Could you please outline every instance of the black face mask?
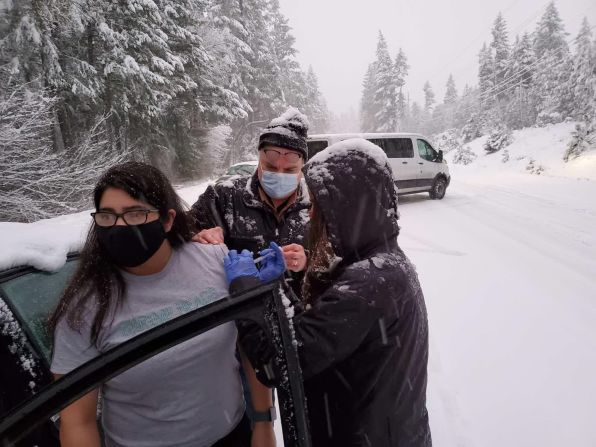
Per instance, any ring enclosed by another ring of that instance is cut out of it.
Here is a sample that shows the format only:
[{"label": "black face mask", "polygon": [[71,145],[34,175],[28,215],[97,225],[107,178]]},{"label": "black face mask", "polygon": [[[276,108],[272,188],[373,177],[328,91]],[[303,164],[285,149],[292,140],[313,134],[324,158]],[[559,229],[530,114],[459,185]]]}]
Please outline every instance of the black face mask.
[{"label": "black face mask", "polygon": [[96,226],[96,229],[99,242],[108,254],[111,260],[117,265],[121,267],[135,267],[144,263],[155,254],[160,247],[166,237],[164,229],[160,220],[151,222],[140,225],[115,225],[111,227],[102,227]]}]

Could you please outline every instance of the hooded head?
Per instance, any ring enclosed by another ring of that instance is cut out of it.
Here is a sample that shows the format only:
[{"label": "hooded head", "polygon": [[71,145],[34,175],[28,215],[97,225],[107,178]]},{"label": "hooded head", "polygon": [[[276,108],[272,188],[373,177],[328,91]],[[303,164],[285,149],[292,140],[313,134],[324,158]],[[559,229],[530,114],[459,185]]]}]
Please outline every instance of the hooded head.
[{"label": "hooded head", "polygon": [[363,139],[350,139],[332,145],[312,158],[302,170],[313,201],[316,205],[316,212],[320,212],[326,225],[326,232],[334,254],[348,262],[360,259],[375,249],[389,246],[398,235],[397,193],[389,164],[385,153],[377,146]]}]

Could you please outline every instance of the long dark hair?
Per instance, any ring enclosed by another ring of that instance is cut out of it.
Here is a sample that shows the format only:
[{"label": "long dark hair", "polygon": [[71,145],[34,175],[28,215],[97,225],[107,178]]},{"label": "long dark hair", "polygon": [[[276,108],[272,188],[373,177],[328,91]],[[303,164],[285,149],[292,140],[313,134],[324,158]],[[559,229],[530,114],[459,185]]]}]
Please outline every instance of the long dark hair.
[{"label": "long dark hair", "polygon": [[[93,223],[81,252],[78,266],[49,321],[49,326],[52,334],[61,318],[65,318],[69,326],[74,329],[79,329],[84,314],[90,310],[95,311],[91,331],[91,342],[96,345],[105,320],[110,310],[119,307],[125,295],[126,285],[119,269],[110,260],[98,241],[95,223]],[[166,236],[174,249],[191,240],[193,234],[191,221],[187,213],[185,204],[176,193],[167,177],[158,169],[147,164],[138,162],[128,162],[112,167],[101,176],[93,192],[95,209],[99,209],[101,198],[107,188],[116,188],[122,190],[135,199],[148,203],[158,209],[162,222],[167,216],[168,210],[173,209],[176,213],[172,227]]]},{"label": "long dark hair", "polygon": [[329,272],[334,253],[328,237],[326,221],[320,206],[312,194],[310,198],[311,202],[312,217],[309,223],[306,246],[309,253],[309,260],[302,286],[302,298],[305,303],[309,304],[313,304],[318,296],[330,285],[331,279],[331,272]]}]

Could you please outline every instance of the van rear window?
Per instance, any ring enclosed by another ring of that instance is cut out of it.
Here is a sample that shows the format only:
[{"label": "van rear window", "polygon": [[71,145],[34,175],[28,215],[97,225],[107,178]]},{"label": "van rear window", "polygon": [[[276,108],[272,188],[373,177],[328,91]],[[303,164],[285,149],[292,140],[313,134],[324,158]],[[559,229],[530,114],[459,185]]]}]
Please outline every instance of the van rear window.
[{"label": "van rear window", "polygon": [[380,139],[369,139],[369,141],[378,146],[381,147],[386,154],[388,158],[414,158],[414,153],[412,141],[410,138],[386,138]]},{"label": "van rear window", "polygon": [[312,141],[308,141],[307,143],[308,147],[308,154],[309,158],[311,158],[319,152],[323,150],[328,147],[328,142],[325,140],[316,140]]}]

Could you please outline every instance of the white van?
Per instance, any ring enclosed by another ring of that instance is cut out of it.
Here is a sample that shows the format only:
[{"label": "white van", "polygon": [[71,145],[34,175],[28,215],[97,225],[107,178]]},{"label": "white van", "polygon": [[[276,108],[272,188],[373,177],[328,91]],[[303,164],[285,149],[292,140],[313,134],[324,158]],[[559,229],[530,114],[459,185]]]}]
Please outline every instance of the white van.
[{"label": "white van", "polygon": [[419,134],[409,133],[353,133],[351,134],[324,134],[310,135],[308,139],[308,152],[309,158],[329,146],[337,142],[352,138],[363,138],[379,146],[386,154],[393,171],[393,176],[397,185],[399,194],[407,194],[423,192],[429,192],[431,199],[442,199],[450,182],[450,176],[448,167],[441,151],[435,151],[427,138]]}]

